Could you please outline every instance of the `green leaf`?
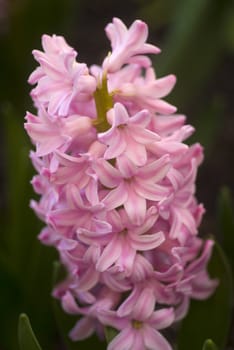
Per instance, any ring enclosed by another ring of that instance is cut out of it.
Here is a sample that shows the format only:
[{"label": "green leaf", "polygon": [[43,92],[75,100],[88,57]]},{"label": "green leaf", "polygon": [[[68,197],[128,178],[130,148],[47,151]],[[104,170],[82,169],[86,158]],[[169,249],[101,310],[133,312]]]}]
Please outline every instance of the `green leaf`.
[{"label": "green leaf", "polygon": [[55,249],[51,247],[43,247],[36,237],[42,226],[37,217],[29,207],[30,198],[36,197],[29,182],[34,171],[28,156],[29,148],[29,140],[26,136],[19,113],[14,104],[10,103],[3,103],[0,109],[2,120],[4,150],[4,183],[2,184],[3,194],[3,207],[0,213],[1,230],[0,239],[0,293],[2,302],[0,302],[1,317],[0,320],[0,348],[9,349],[16,349],[17,345],[17,338],[11,336],[11,330],[17,328],[18,316],[23,310],[26,314],[30,313],[30,317],[33,322],[34,326],[37,330],[37,334],[44,346],[50,350],[53,346],[55,332],[54,321],[52,316],[50,290],[51,284],[52,262],[56,258]]},{"label": "green leaf", "polygon": [[36,337],[32,329],[29,319],[26,314],[21,314],[19,318],[18,333],[18,337],[20,350],[42,350]]},{"label": "green leaf", "polygon": [[222,187],[218,200],[218,222],[220,238],[221,243],[224,250],[231,264],[233,272],[234,272],[234,253],[233,255],[234,249],[234,210],[233,203],[230,191],[227,187]]},{"label": "green leaf", "polygon": [[[156,58],[158,75],[163,75],[172,72],[176,74],[179,82],[176,88],[170,97],[170,101],[178,106],[183,105],[189,102],[194,103],[194,101],[199,95],[215,72],[219,63],[224,55],[224,36],[223,32],[227,21],[227,14],[230,12],[232,4],[231,0],[223,1],[201,0],[181,0],[176,2],[177,5],[175,9],[172,22],[166,33],[165,41],[165,46],[163,49],[164,54]],[[199,55],[198,51],[197,42],[199,42]]]},{"label": "green leaf", "polygon": [[202,350],[218,350],[217,346],[215,344],[211,339],[207,339],[204,344]]},{"label": "green leaf", "polygon": [[118,333],[119,332],[115,329],[111,327],[105,327],[105,335],[107,343],[109,344],[112,340]]},{"label": "green leaf", "polygon": [[231,312],[233,300],[232,283],[230,268],[227,262],[225,255],[220,246],[216,242],[208,269],[211,277],[219,279],[219,285],[213,295],[207,300],[202,301],[192,300],[189,313],[182,323],[178,337],[178,350],[195,350],[202,349],[204,342],[207,338],[212,339],[220,349],[224,348],[226,343],[231,321]]}]

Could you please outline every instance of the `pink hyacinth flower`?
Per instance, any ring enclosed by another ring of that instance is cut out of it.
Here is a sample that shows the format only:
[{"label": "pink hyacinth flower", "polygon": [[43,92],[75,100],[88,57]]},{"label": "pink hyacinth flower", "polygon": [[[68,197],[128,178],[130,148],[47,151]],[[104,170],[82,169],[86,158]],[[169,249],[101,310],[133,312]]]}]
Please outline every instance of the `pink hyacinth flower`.
[{"label": "pink hyacinth flower", "polygon": [[143,21],[137,20],[133,23],[129,29],[127,29],[123,22],[118,18],[114,18],[112,23],[106,26],[106,31],[107,35],[111,42],[112,52],[108,55],[104,61],[103,65],[104,71],[112,72],[116,72],[123,65],[127,63],[137,63],[141,65],[146,67],[150,65],[150,60],[142,54],[150,54],[148,53],[156,54],[160,52],[160,49],[153,45],[145,43],[148,35],[148,30],[147,26]]},{"label": "pink hyacinth flower", "polygon": [[39,117],[27,112],[26,119],[25,128],[33,141],[36,144],[37,150],[36,149],[37,156],[43,156],[48,154],[59,149],[66,150],[69,146],[74,138],[87,134],[90,130],[92,126],[90,118],[74,115],[72,115],[65,119],[61,119],[56,116],[51,120],[50,116],[44,109],[40,109]]},{"label": "pink hyacinth flower", "polygon": [[73,100],[77,99],[82,101],[90,98],[96,87],[96,80],[90,75],[86,64],[76,62],[77,53],[66,43],[63,37],[54,35],[52,36],[44,35],[42,38],[42,45],[45,52],[34,50],[33,54],[36,60],[40,63],[40,67],[32,73],[28,80],[32,84],[37,83],[37,87],[32,90],[31,95],[37,104],[43,104],[45,108],[48,108],[48,113],[52,115],[57,114],[61,116],[65,116],[68,114],[70,106]]},{"label": "pink hyacinth flower", "polygon": [[129,161],[125,159],[119,159],[119,169],[114,167],[106,161],[101,159],[97,161],[95,168],[101,182],[105,186],[113,189],[104,197],[103,202],[109,210],[113,209],[119,206],[123,205],[131,221],[139,225],[144,221],[146,212],[146,200],[160,201],[166,198],[169,193],[169,189],[159,184],[158,184],[166,175],[170,167],[170,158],[166,155],[159,159],[139,168],[137,168]]},{"label": "pink hyacinth flower", "polygon": [[98,135],[99,140],[109,146],[104,155],[104,159],[111,159],[116,158],[123,154],[131,160],[135,165],[140,166],[144,165],[146,163],[147,159],[146,145],[161,139],[157,134],[152,132],[146,128],[152,118],[147,110],[143,110],[135,115],[130,117],[127,111],[123,105],[119,103],[116,103],[113,109],[108,112],[108,119],[112,127],[107,131]]},{"label": "pink hyacinth flower", "polygon": [[77,52],[67,44],[64,38],[56,35],[42,37],[43,51],[34,50],[33,55],[40,65],[29,77],[29,82],[36,85],[31,93],[37,114],[27,113],[25,128],[35,147],[30,156],[37,174],[32,179],[33,188],[40,197],[38,201],[32,200],[31,207],[46,225],[38,236],[42,243],[56,247],[61,262],[67,271],[66,277],[54,289],[53,296],[59,299],[65,312],[75,315],[79,318],[69,336],[74,340],[82,340],[95,332],[103,339],[105,326],[114,328],[118,333],[108,345],[108,350],[171,350],[171,346],[159,331],[186,317],[191,298],[203,300],[211,295],[219,282],[208,277],[207,265],[211,255],[213,242],[209,240],[205,242],[198,235],[198,230],[204,211],[202,204],[198,203],[195,195],[197,170],[203,159],[203,150],[199,143],[191,146],[184,141],[195,131],[193,127],[185,124],[186,116],[174,114],[177,109],[163,99],[174,87],[176,79],[173,74],[157,78],[148,54],[156,54],[160,51],[157,47],[147,43],[148,26],[138,19],[128,29],[118,17],[105,27],[112,51],[105,57],[101,65],[88,68],[86,64],[76,61]]},{"label": "pink hyacinth flower", "polygon": [[135,303],[134,308],[131,313],[124,317],[121,317],[113,311],[100,312],[99,319],[103,323],[119,330],[120,332],[111,342],[108,346],[107,350],[143,350],[150,349],[171,350],[171,347],[164,337],[157,330],[163,329],[171,325],[174,319],[174,315],[173,308],[163,309],[154,312],[155,304],[154,292],[150,288],[145,288],[140,294],[138,299],[135,299]]},{"label": "pink hyacinth flower", "polygon": [[144,72],[141,66],[135,65],[127,65],[117,72],[113,74],[109,74],[109,88],[114,96],[115,100],[123,103],[129,106],[129,108],[135,112],[140,109],[147,109],[154,114],[155,112],[166,115],[176,112],[176,107],[161,99],[169,94],[176,82],[176,77],[172,74],[162,78],[156,78],[155,73],[152,67],[147,67]]}]

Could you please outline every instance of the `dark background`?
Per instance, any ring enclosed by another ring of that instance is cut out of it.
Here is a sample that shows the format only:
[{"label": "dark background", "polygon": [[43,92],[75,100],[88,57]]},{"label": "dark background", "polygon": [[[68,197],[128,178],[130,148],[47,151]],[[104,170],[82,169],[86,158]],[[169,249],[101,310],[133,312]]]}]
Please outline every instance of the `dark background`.
[{"label": "dark background", "polygon": [[201,234],[214,234],[222,242],[222,233],[219,228],[218,215],[218,206],[221,190],[225,185],[233,195],[234,190],[234,109],[233,105],[234,93],[233,79],[234,73],[233,55],[234,51],[234,3],[230,0],[127,0],[123,1],[45,0],[0,0],[0,112],[1,116],[0,141],[0,217],[1,221],[0,248],[0,350],[17,349],[17,320],[20,312],[27,312],[44,349],[59,349],[61,342],[54,316],[51,295],[53,262],[56,258],[56,253],[50,248],[41,246],[36,238],[41,226],[28,206],[30,198],[35,196],[32,192],[29,182],[33,173],[28,156],[30,143],[23,129],[25,110],[34,111],[29,95],[30,88],[27,82],[28,76],[36,66],[31,53],[33,48],[41,49],[40,38],[43,33],[64,35],[69,44],[78,51],[78,60],[89,64],[100,64],[110,48],[103,28],[114,16],[122,19],[128,27],[137,18],[146,21],[149,27],[149,41],[162,49],[162,53],[153,58],[157,76],[173,73],[177,75],[177,83],[174,90],[166,100],[175,104],[179,113],[187,114],[187,122],[195,126],[197,131],[189,142],[200,142],[205,148],[205,160],[199,171],[197,186],[197,194],[199,201],[203,202],[207,211],[201,226]]}]

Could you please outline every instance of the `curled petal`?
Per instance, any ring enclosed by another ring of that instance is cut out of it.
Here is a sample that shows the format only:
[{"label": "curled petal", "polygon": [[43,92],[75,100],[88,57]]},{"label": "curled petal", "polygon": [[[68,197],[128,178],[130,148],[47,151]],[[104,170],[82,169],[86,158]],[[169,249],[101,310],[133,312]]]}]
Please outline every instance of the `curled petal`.
[{"label": "curled petal", "polygon": [[174,320],[174,310],[172,307],[167,309],[162,309],[154,312],[151,317],[150,320],[151,325],[155,327],[157,329],[162,329],[166,328],[172,324]]}]

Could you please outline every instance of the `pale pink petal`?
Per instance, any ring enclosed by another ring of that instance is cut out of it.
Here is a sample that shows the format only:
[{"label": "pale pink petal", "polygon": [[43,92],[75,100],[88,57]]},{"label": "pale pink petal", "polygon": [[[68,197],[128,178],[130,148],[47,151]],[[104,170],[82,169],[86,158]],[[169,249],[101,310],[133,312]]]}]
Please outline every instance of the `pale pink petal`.
[{"label": "pale pink petal", "polygon": [[94,165],[94,170],[96,171],[99,178],[101,182],[105,186],[111,188],[115,187],[120,183],[121,179],[121,175],[119,171],[115,168],[108,162],[103,159],[98,159]]},{"label": "pale pink petal", "polygon": [[83,340],[89,337],[94,333],[95,329],[95,321],[93,318],[84,316],[81,320],[79,320],[70,332],[69,334],[70,338],[74,341],[78,341]]},{"label": "pale pink petal", "polygon": [[105,284],[106,285],[112,290],[116,291],[117,292],[125,292],[131,290],[132,287],[129,281],[126,279],[120,276],[121,275],[116,276],[116,273],[112,273],[112,271],[110,271],[114,268],[112,267],[102,274],[102,279]]},{"label": "pale pink petal", "polygon": [[106,32],[109,39],[111,40],[112,52],[109,56],[106,57],[103,64],[104,70],[108,70],[110,72],[114,72],[118,70],[121,66],[129,62],[129,59],[132,63],[135,56],[147,53],[159,53],[160,51],[157,47],[145,43],[148,35],[148,30],[147,26],[143,21],[137,20],[132,24],[128,30],[121,20],[117,18],[114,18],[112,23],[108,24],[106,28]]},{"label": "pale pink petal", "polygon": [[100,310],[99,314],[97,316],[101,323],[105,325],[110,326],[117,329],[117,330],[128,329],[129,327],[129,320],[126,318],[122,318],[118,317],[115,311],[109,310]]},{"label": "pale pink petal", "polygon": [[147,350],[172,350],[172,348],[166,339],[156,330],[150,327],[145,326],[144,329],[144,343]]},{"label": "pale pink petal", "polygon": [[182,302],[177,306],[176,305],[175,312],[175,321],[179,321],[183,319],[187,314],[189,309],[190,303],[190,298],[187,296],[183,296]]},{"label": "pale pink petal", "polygon": [[151,116],[148,110],[142,110],[140,111],[130,118],[129,119],[129,126],[131,130],[136,128],[137,129],[141,129],[145,130],[146,127],[149,123],[151,119]]},{"label": "pale pink petal", "polygon": [[95,270],[96,269],[92,266],[85,271],[79,279],[78,282],[78,287],[80,291],[88,291],[92,288],[98,283],[99,279],[99,272]]},{"label": "pale pink petal", "polygon": [[141,330],[136,329],[136,331],[134,328],[134,339],[132,347],[132,349],[137,350],[143,350],[143,349],[145,350],[143,335]]},{"label": "pale pink petal", "polygon": [[121,156],[117,158],[117,166],[121,173],[123,178],[129,179],[136,174],[138,170],[136,165],[128,158],[123,155],[121,155]]},{"label": "pale pink petal", "polygon": [[135,141],[133,138],[129,137],[127,147],[124,153],[134,164],[138,166],[144,166],[147,160],[147,153],[144,145],[141,144]]},{"label": "pale pink petal", "polygon": [[146,214],[146,218],[144,222],[141,226],[137,227],[135,227],[133,231],[133,235],[140,235],[147,232],[154,224],[158,217],[158,213],[156,208],[157,207],[153,206],[148,209]]},{"label": "pale pink petal", "polygon": [[140,291],[139,289],[135,287],[132,291],[130,295],[123,301],[118,309],[117,314],[118,316],[123,317],[124,317],[132,313],[133,310],[137,301],[138,301],[140,295]]},{"label": "pale pink petal", "polygon": [[120,240],[117,237],[113,239],[112,240],[104,249],[96,265],[97,270],[101,272],[102,272],[108,269],[112,264],[116,262],[116,260],[120,257],[122,250],[122,248]]},{"label": "pale pink petal", "polygon": [[156,80],[155,79],[152,90],[155,98],[163,97],[169,94],[173,88],[176,82],[176,78],[175,75],[172,74]]},{"label": "pale pink petal", "polygon": [[123,181],[118,187],[110,191],[103,200],[103,202],[108,210],[111,210],[116,208],[122,205],[127,201],[128,197],[128,193],[125,185]]},{"label": "pale pink petal", "polygon": [[[183,273],[183,267],[179,264],[175,264],[172,266],[167,270],[162,272],[160,271],[155,271],[155,276],[156,276],[158,280],[165,282],[172,282],[178,280],[182,277]],[[156,268],[157,270],[157,267]]]},{"label": "pale pink petal", "polygon": [[129,188],[128,194],[128,198],[123,204],[126,211],[132,223],[134,223],[137,225],[141,225],[144,221],[146,213],[146,199],[138,195],[133,188]]},{"label": "pale pink petal", "polygon": [[153,289],[145,287],[141,292],[139,296],[138,300],[135,305],[135,307],[132,311],[132,315],[133,319],[141,321],[144,321],[148,319],[152,314],[154,310],[155,306],[155,301],[156,303],[155,296],[153,290]]},{"label": "pale pink petal", "polygon": [[167,141],[161,140],[163,141],[156,142],[152,144],[148,145],[147,144],[147,149],[148,149],[153,153],[159,156],[160,157],[164,155],[166,151],[169,154],[176,155],[180,155],[186,151],[188,150],[188,146],[185,144],[174,141]]},{"label": "pale pink petal", "polygon": [[152,326],[153,327],[160,330],[168,327],[173,323],[174,319],[174,310],[171,306],[171,308],[158,310],[153,313],[150,318],[150,323]]},{"label": "pale pink petal", "polygon": [[124,329],[108,344],[107,350],[130,350],[134,349],[132,347],[134,340],[134,335],[129,327],[128,327]]},{"label": "pale pink petal", "polygon": [[[112,136],[111,142],[108,143],[108,147],[109,146],[106,151],[104,157],[106,159],[111,159],[116,158],[121,154],[123,153],[127,146],[126,142],[123,136],[121,131],[117,130],[116,131]],[[102,141],[102,140],[100,137],[99,139]]]},{"label": "pale pink petal", "polygon": [[192,297],[197,299],[200,300],[206,299],[211,296],[215,289],[219,284],[219,280],[217,279],[210,279],[206,271],[202,271],[200,274],[199,273],[193,281],[192,279],[192,291],[191,293]]},{"label": "pale pink petal", "polygon": [[157,182],[163,179],[169,170],[171,165],[170,162],[170,158],[168,154],[166,154],[157,160],[147,164],[146,166],[141,168],[139,174],[140,175],[141,175],[143,179],[148,180],[151,182]]},{"label": "pale pink petal", "polygon": [[169,194],[170,193],[168,188],[160,185],[144,182],[143,180],[141,181],[139,177],[136,182],[135,191],[139,197],[146,198],[146,199],[154,201],[160,201],[166,198]]},{"label": "pale pink petal", "polygon": [[143,255],[137,254],[134,262],[134,267],[132,275],[132,279],[136,282],[140,282],[144,281],[150,277],[148,276],[152,276],[153,272],[153,268],[151,264]]},{"label": "pale pink petal", "polygon": [[120,126],[121,125],[126,125],[128,123],[129,117],[128,113],[125,107],[120,103],[115,103],[113,111],[114,111],[113,120],[113,126],[116,127]]},{"label": "pale pink petal", "polygon": [[133,238],[135,237],[131,237],[131,246],[136,250],[142,251],[149,250],[153,249],[157,247],[163,243],[165,239],[163,232],[157,232],[159,233],[149,234],[144,234],[140,236]]},{"label": "pale pink petal", "polygon": [[79,307],[78,306],[72,294],[68,291],[64,295],[61,300],[63,309],[68,313],[71,314],[80,314],[81,312],[81,308]]},{"label": "pale pink petal", "polygon": [[167,101],[157,99],[157,100],[150,101],[148,104],[148,107],[153,109],[157,111],[157,113],[163,114],[166,115],[172,114],[176,112],[177,110],[178,109],[174,106],[166,102]]},{"label": "pale pink petal", "polygon": [[214,241],[210,240],[207,240],[204,245],[204,247],[201,255],[194,261],[190,264],[186,270],[187,273],[195,274],[202,271],[205,267],[209,260],[212,252],[213,244],[214,246]]},{"label": "pale pink petal", "polygon": [[132,245],[129,241],[129,240],[123,237],[122,238],[122,250],[121,255],[116,263],[116,267],[117,265],[120,269],[121,270],[125,271],[125,272],[128,277],[131,273],[134,265],[134,261],[136,253],[136,251]]},{"label": "pale pink petal", "polygon": [[130,128],[132,137],[135,138],[133,139],[139,143],[147,145],[160,140],[160,136],[157,134],[149,130],[145,129],[142,127],[136,127],[133,125],[131,125]]}]

